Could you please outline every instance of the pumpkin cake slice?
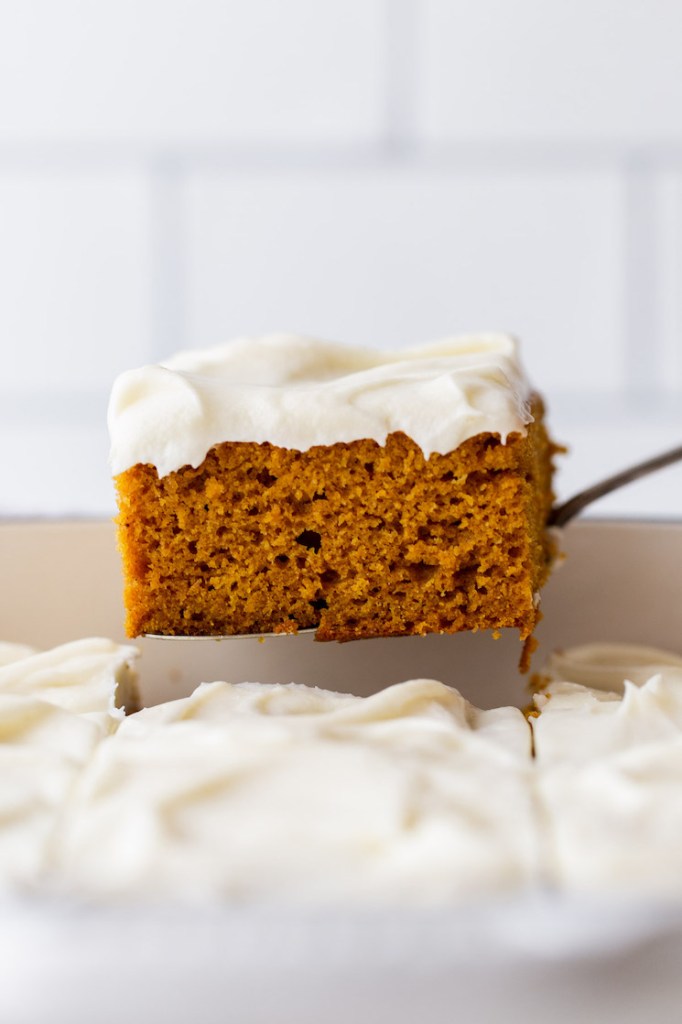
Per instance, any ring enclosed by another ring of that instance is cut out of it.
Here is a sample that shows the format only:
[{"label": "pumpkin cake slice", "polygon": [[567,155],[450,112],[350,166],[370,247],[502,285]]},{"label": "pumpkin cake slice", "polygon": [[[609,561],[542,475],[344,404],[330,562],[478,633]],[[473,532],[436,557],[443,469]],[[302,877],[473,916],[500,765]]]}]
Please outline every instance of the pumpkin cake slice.
[{"label": "pumpkin cake slice", "polygon": [[545,528],[551,504],[552,444],[545,429],[543,404],[523,376],[514,339],[495,335],[464,337],[389,353],[351,348],[292,335],[237,340],[208,350],[183,352],[161,364],[124,373],[115,383],[110,404],[111,460],[119,503],[118,530],[123,560],[128,634],[211,635],[288,632],[314,627],[318,640],[340,640],[513,627],[528,642],[538,619],[538,593],[547,576],[551,550]]}]

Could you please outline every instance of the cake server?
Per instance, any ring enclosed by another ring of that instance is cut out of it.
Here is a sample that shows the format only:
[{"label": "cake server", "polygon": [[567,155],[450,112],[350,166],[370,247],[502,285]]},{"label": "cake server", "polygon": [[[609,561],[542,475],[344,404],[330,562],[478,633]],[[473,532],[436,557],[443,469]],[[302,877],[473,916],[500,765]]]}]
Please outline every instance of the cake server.
[{"label": "cake server", "polygon": [[[627,469],[612,475],[582,491],[566,501],[553,507],[548,518],[548,525],[557,528],[563,527],[590,505],[599,499],[614,491],[654,472],[682,460],[682,445],[638,463]],[[317,627],[311,627],[292,633],[281,632],[276,633],[199,635],[201,636],[144,633],[143,637],[170,640],[186,640],[259,639],[314,634]]]},{"label": "cake server", "polygon": [[580,492],[571,498],[552,509],[548,521],[549,526],[562,527],[582,512],[588,506],[602,497],[632,482],[678,461],[682,461],[682,445],[659,455],[636,464],[628,469],[616,473]]}]

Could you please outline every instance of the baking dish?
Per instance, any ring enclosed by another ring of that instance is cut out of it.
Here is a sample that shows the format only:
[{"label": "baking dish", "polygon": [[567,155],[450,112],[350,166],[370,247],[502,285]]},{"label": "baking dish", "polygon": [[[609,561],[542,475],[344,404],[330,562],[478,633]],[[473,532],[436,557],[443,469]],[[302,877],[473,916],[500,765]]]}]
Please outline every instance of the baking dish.
[{"label": "baking dish", "polygon": [[[534,891],[509,900],[427,912],[409,911],[297,913],[217,906],[209,913],[177,908],[111,909],[25,899],[2,907],[0,941],[4,980],[0,990],[0,1019],[10,1022],[155,1020],[174,1021],[349,1021],[492,1021],[501,1019],[573,1021],[582,1017],[603,1022],[676,1019],[681,998],[682,906],[571,899]],[[214,644],[140,640],[143,696],[146,703],[184,695],[203,679],[297,681],[365,694],[408,677],[435,677],[453,685],[479,706],[527,703],[527,682],[517,671],[519,641],[512,632],[496,641],[486,634],[363,641],[347,645],[317,644],[307,635],[269,642],[229,639]],[[587,520],[570,525],[562,538],[566,557],[543,593],[544,620],[538,632],[540,652],[591,641],[626,641],[682,651],[682,523]],[[113,526],[106,521],[1,523],[0,633],[3,639],[45,647],[80,636],[102,634],[122,639],[121,587]]]}]

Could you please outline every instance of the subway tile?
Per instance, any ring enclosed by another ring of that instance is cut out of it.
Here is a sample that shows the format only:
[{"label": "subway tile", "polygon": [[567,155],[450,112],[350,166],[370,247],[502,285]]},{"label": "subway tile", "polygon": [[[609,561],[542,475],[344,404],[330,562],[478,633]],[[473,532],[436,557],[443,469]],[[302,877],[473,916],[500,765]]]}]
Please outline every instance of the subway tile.
[{"label": "subway tile", "polygon": [[580,140],[602,143],[639,143],[682,140],[682,78],[680,74],[679,43],[682,32],[682,5],[676,0],[573,0],[569,3],[548,3],[538,0],[423,0],[419,8],[422,18],[417,45],[420,84],[417,104],[420,133],[431,141],[539,141]]},{"label": "subway tile", "polygon": [[[586,413],[584,395],[565,395],[552,406],[551,423],[554,435],[568,447],[568,453],[557,459],[558,471],[555,488],[560,502],[617,472],[673,448],[682,436],[682,410],[659,411],[653,398],[649,408],[641,407],[634,410],[621,400],[619,409],[607,409],[607,415]],[[655,519],[682,519],[682,464],[678,463],[620,489],[594,503],[584,514],[598,517],[625,516]]]},{"label": "subway tile", "polygon": [[373,167],[312,172],[253,172],[195,175],[187,191],[188,344],[205,345],[236,335],[288,329],[354,343],[396,347],[453,333],[481,330],[509,330],[522,338],[525,361],[534,380],[545,390],[575,388],[599,393],[619,388],[624,380],[621,321],[622,295],[623,196],[619,179],[608,174],[473,174],[431,169],[390,169]]},{"label": "subway tile", "polygon": [[[0,516],[49,516],[96,515],[109,517],[114,514],[114,493],[107,462],[108,440],[103,416],[91,409],[65,423],[54,411],[59,396],[55,396],[45,412],[30,417],[0,417],[0,472],[4,481],[13,481],[0,491]],[[550,423],[554,436],[569,446],[569,453],[558,459],[557,493],[561,501],[621,468],[672,447],[682,431],[682,414],[674,411],[664,414],[629,410],[624,403],[607,399],[603,408],[586,401],[584,393],[565,393],[550,406]],[[682,515],[682,466],[676,465],[612,494],[593,506],[588,513],[593,516],[631,516],[679,519]]]},{"label": "subway tile", "polygon": [[115,373],[129,365],[145,361],[150,350],[148,189],[144,180],[132,174],[72,175],[16,174],[0,173],[0,275],[2,298],[0,305],[0,335],[9,358],[4,360],[1,388],[43,391],[61,387],[80,389],[107,386]]},{"label": "subway tile", "polygon": [[134,142],[155,145],[300,142],[366,142],[384,131],[385,30],[388,0],[337,0],[333,3],[297,0],[108,0],[90,4],[75,0],[27,0],[4,6],[0,36],[0,142]]},{"label": "subway tile", "polygon": [[38,415],[28,422],[22,417],[15,422],[7,418],[0,419],[0,472],[5,483],[0,494],[0,516],[46,516],[65,517],[85,515],[113,516],[115,507],[114,491],[108,466],[108,438],[104,418],[91,416],[76,422],[67,423],[47,415]]},{"label": "subway tile", "polygon": [[657,298],[660,319],[661,341],[661,384],[665,391],[682,394],[682,177],[679,173],[663,171],[656,176],[654,213],[658,246],[655,254],[658,288]]}]

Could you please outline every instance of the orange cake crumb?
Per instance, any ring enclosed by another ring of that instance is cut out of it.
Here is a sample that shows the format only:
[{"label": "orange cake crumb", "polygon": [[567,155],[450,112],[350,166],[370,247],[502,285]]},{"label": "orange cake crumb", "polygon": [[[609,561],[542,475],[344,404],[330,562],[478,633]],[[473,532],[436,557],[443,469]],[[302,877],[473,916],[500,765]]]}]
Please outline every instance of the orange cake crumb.
[{"label": "orange cake crumb", "polygon": [[200,635],[290,632],[315,627],[318,640],[340,640],[514,627],[527,642],[538,620],[537,593],[547,577],[550,554],[544,526],[551,506],[552,445],[544,427],[542,401],[535,397],[527,435],[477,434],[449,453],[425,457],[420,447],[402,432],[390,433],[384,445],[368,439],[296,451],[266,443],[226,442],[213,446],[197,469],[187,465],[160,478],[154,466],[139,464],[117,475],[119,544],[123,555],[128,634]]}]

